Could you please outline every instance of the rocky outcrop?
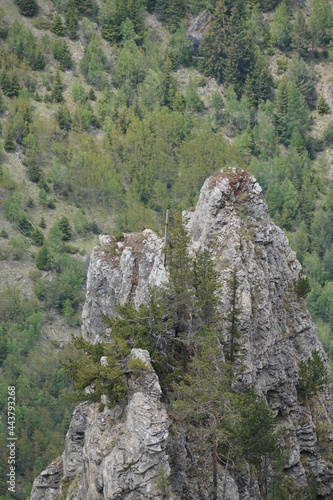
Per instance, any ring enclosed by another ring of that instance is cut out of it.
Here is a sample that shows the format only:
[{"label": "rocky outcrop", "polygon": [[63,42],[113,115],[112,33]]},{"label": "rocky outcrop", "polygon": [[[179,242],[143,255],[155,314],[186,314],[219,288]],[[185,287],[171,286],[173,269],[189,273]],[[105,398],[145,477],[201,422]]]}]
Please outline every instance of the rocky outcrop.
[{"label": "rocky outcrop", "polygon": [[[303,299],[297,296],[295,288],[301,268],[282,230],[270,221],[262,191],[255,179],[246,173],[230,170],[215,174],[204,183],[195,212],[184,214],[191,237],[191,251],[208,249],[215,262],[220,284],[221,317],[228,311],[230,298],[229,280],[236,269],[238,284],[237,293],[239,324],[242,340],[239,357],[235,364],[236,385],[241,392],[253,386],[259,396],[266,400],[276,417],[284,451],[284,471],[297,491],[305,487],[312,473],[316,478],[319,498],[331,498],[333,494],[333,469],[329,458],[332,454],[331,394],[329,384],[310,402],[301,398],[297,391],[300,361],[306,361],[314,350],[318,351],[329,373],[328,363]],[[96,406],[84,403],[75,410],[66,441],[66,447],[62,462],[63,472],[48,469],[36,479],[31,499],[36,500],[42,487],[48,495],[44,497],[58,499],[56,484],[61,473],[60,490],[63,494],[66,483],[74,499],[93,498],[127,499],[159,498],[156,486],[160,476],[169,489],[167,474],[171,466],[170,498],[191,499],[209,499],[206,479],[193,468],[193,453],[200,453],[174,421],[173,431],[168,434],[169,421],[165,410],[160,402],[160,390],[156,375],[151,369],[142,381],[132,381],[127,405],[98,413]],[[89,267],[87,298],[83,315],[83,336],[91,342],[97,342],[106,331],[100,319],[100,311],[114,316],[116,303],[130,299],[138,306],[147,300],[149,284],[157,285],[167,280],[167,273],[163,266],[163,242],[153,232],[146,230],[141,234],[127,235],[119,242],[102,237],[102,246],[94,250]],[[246,467],[241,477],[232,477],[220,467],[218,482],[218,498],[222,499],[226,489],[229,500],[262,498],[256,479]],[[137,354],[148,360],[148,353],[141,351]]]},{"label": "rocky outcrop", "polygon": [[198,51],[200,46],[203,42],[206,34],[207,33],[212,20],[212,13],[207,9],[193,19],[189,27],[188,32],[188,37],[194,49]]},{"label": "rocky outcrop", "polygon": [[[228,309],[228,285],[233,269],[237,270],[238,287],[239,327],[243,340],[239,365],[237,385],[241,391],[253,386],[258,394],[266,399],[278,420],[278,425],[288,436],[283,443],[286,456],[285,469],[287,475],[294,480],[298,488],[306,487],[306,477],[310,471],[315,474],[318,484],[318,491],[322,496],[331,495],[333,491],[333,470],[322,457],[332,450],[331,393],[329,383],[312,407],[299,399],[297,392],[299,362],[308,359],[313,350],[318,350],[329,371],[326,357],[306,307],[304,299],[299,298],[295,292],[295,285],[298,279],[301,267],[282,230],[269,220],[266,204],[260,187],[256,180],[245,172],[226,171],[218,174],[208,179],[203,186],[195,212],[187,214],[188,228],[192,236],[192,248],[201,250],[208,248],[214,258],[221,285],[221,299],[224,309]],[[326,430],[326,445],[321,448],[316,431],[322,425]]]},{"label": "rocky outcrop", "polygon": [[165,485],[160,486],[161,478],[166,477],[171,473],[166,450],[166,445],[169,432],[169,419],[166,411],[160,401],[161,391],[157,376],[152,368],[148,352],[140,349],[132,349],[131,358],[136,358],[146,363],[149,369],[140,380],[130,379],[128,401],[125,406],[117,406],[113,409],[104,408],[100,413],[96,404],[82,403],[75,409],[66,440],[65,450],[62,459],[48,467],[34,482],[31,500],[44,499],[89,499],[93,500],[104,499],[123,500],[162,499],[161,493],[165,492]]},{"label": "rocky outcrop", "polygon": [[109,236],[100,236],[101,245],[95,248],[91,257],[87,280],[86,299],[82,315],[82,336],[87,340],[94,343],[99,341],[104,335],[106,328],[101,318],[100,311],[109,316],[114,316],[116,312],[115,308],[117,304],[123,304],[131,298],[137,307],[146,302],[148,297],[148,286],[159,286],[168,279],[163,263],[163,240],[152,231],[147,229],[140,234],[125,235],[119,242]]}]

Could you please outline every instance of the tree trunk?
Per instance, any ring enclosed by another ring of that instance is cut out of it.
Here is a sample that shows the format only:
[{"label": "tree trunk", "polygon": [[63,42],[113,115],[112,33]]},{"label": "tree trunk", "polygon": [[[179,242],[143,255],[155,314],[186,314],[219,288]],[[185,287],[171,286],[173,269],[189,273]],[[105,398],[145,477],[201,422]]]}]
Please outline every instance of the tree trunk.
[{"label": "tree trunk", "polygon": [[213,425],[213,500],[217,500],[217,488],[218,484],[217,483],[217,440],[216,429],[217,425],[216,410],[216,404],[214,400],[213,403],[213,418],[214,416]]}]

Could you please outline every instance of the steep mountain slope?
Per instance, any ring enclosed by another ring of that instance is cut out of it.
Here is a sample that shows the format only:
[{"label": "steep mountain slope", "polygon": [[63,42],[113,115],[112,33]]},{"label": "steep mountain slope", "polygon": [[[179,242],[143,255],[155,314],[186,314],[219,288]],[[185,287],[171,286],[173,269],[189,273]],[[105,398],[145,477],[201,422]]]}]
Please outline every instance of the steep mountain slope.
[{"label": "steep mountain slope", "polygon": [[[254,387],[256,394],[267,402],[275,417],[284,460],[284,475],[289,481],[290,494],[301,492],[315,476],[318,498],[330,498],[333,493],[331,398],[329,383],[325,385],[311,397],[302,395],[300,388],[300,366],[317,351],[328,375],[328,362],[303,299],[295,292],[300,276],[301,267],[282,230],[270,221],[260,185],[244,171],[227,170],[210,177],[203,185],[195,211],[186,214],[192,249],[208,249],[214,260],[220,284],[221,316],[225,316],[230,306],[228,282],[235,269],[238,277],[237,300],[239,310],[240,354],[235,363],[235,384],[240,392]],[[147,393],[147,377],[157,378],[151,371],[130,390],[127,404],[112,410],[106,408],[99,414],[96,404],[81,404],[74,413],[62,459],[41,474],[35,481],[31,499],[46,498],[98,498],[159,498],[160,493],[174,498],[208,499],[207,476],[195,466],[196,443],[186,436],[174,414],[169,407],[172,429],[159,400],[161,392]],[[91,260],[83,332],[92,343],[101,338],[99,311],[92,304],[99,304],[104,313],[113,314],[116,300],[130,298],[137,304],[144,300],[148,284],[164,280],[164,270],[161,266],[161,241],[149,231],[127,237],[119,243],[102,238],[103,246],[95,249]],[[227,479],[228,498],[264,498],[264,493],[259,489],[258,474],[247,466],[241,474],[230,471],[226,474],[221,463],[218,470],[218,498],[223,498],[224,480]],[[157,448],[151,449],[150,433],[154,428],[156,405],[163,414],[156,437]],[[141,410],[135,415],[132,411],[133,400],[141,393],[148,395],[144,417]],[[172,474],[163,491],[157,489],[163,471],[156,469],[158,460],[166,472],[171,468]],[[138,456],[135,452],[143,424],[146,430],[145,439],[139,440],[144,449]],[[151,477],[147,480],[147,454],[158,459],[151,464]],[[106,473],[107,463],[116,468],[117,473]],[[224,328],[225,346],[231,341]],[[128,440],[124,449],[122,431]],[[121,424],[115,421],[121,415]],[[149,356],[146,352],[137,356]]]}]

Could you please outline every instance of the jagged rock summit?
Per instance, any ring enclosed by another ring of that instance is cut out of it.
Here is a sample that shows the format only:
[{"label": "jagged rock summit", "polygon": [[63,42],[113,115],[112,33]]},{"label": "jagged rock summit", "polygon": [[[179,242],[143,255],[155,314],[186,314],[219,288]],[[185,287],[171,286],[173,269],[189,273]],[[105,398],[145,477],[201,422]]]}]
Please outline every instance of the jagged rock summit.
[{"label": "jagged rock summit", "polygon": [[[307,361],[313,351],[317,350],[329,373],[328,362],[303,299],[297,296],[295,288],[301,268],[282,230],[270,221],[261,188],[254,178],[243,172],[229,170],[210,177],[202,187],[195,212],[184,214],[192,240],[192,250],[207,248],[214,259],[219,278],[222,307],[228,309],[227,283],[236,268],[239,283],[238,298],[240,307],[239,326],[243,341],[237,367],[237,387],[242,391],[254,386],[256,393],[266,400],[276,417],[284,451],[284,471],[297,491],[306,486],[311,474],[316,477],[318,498],[333,498],[331,396],[329,383],[311,403],[301,398],[297,391],[300,361]],[[97,413],[97,405],[84,403],[76,408],[67,436],[65,451],[61,460],[53,464],[35,480],[31,499],[103,499],[159,498],[156,488],[159,464],[165,472],[171,468],[170,498],[191,499],[209,499],[207,484],[191,467],[191,441],[187,441],[175,422],[173,433],[168,432],[170,421],[160,399],[156,374],[149,370],[150,382],[144,382],[130,389],[127,406]],[[163,264],[163,241],[150,231],[146,230],[142,234],[126,235],[119,243],[105,236],[93,253],[88,274],[87,297],[83,315],[83,336],[91,342],[99,341],[106,330],[100,319],[100,310],[107,314],[114,314],[116,303],[131,299],[137,306],[147,300],[149,284],[158,284],[168,279]],[[262,499],[257,479],[248,468],[241,477],[227,477],[227,499]],[[218,496],[222,499],[222,479],[225,473],[220,466]],[[138,410],[132,411],[138,398]],[[141,354],[148,361],[148,353]]]}]

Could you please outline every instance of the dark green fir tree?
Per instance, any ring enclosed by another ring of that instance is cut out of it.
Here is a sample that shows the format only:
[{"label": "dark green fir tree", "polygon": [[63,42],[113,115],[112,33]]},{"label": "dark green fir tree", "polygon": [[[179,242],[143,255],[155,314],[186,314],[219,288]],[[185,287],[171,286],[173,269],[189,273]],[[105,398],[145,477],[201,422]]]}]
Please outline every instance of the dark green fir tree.
[{"label": "dark green fir tree", "polygon": [[10,152],[11,152],[15,151],[16,147],[14,139],[13,131],[11,127],[9,126],[6,133],[4,140],[4,147],[5,151]]},{"label": "dark green fir tree", "polygon": [[21,14],[27,17],[32,17],[38,14],[38,5],[36,1],[37,0],[17,0],[16,2],[19,8],[20,14]]},{"label": "dark green fir tree", "polygon": [[57,35],[60,36],[64,36],[65,34],[65,30],[60,16],[59,11],[57,11],[55,16],[51,30]]},{"label": "dark green fir tree", "polygon": [[71,239],[72,235],[72,231],[68,217],[64,216],[62,216],[58,224],[60,231],[62,235],[62,239],[65,241],[67,241]]},{"label": "dark green fir tree", "polygon": [[330,113],[330,109],[324,97],[323,93],[321,93],[318,99],[317,104],[317,110],[319,115],[323,115],[328,114]]},{"label": "dark green fir tree", "polygon": [[51,98],[53,102],[58,102],[58,103],[62,102],[63,98],[63,85],[60,72],[60,66],[61,65],[57,64],[56,70],[54,78],[53,89],[52,88]]},{"label": "dark green fir tree", "polygon": [[78,31],[78,20],[74,0],[69,0],[67,5],[65,17],[66,24],[68,37],[73,40],[77,39],[78,34],[77,29]]}]

